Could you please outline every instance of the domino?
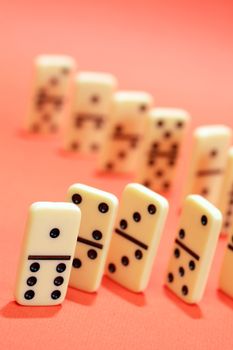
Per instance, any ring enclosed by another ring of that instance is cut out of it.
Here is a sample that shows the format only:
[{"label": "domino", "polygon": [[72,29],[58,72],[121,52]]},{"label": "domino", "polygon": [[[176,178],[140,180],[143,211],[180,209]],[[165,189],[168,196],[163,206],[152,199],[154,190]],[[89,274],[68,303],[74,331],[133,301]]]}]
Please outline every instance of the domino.
[{"label": "domino", "polygon": [[80,211],[74,204],[68,203],[36,202],[30,207],[22,249],[15,291],[15,298],[18,303],[22,305],[56,305],[62,303],[66,294],[75,246],[79,229],[81,215]]},{"label": "domino", "polygon": [[226,234],[230,234],[232,225],[233,225],[233,147],[231,147],[228,152],[226,171],[225,170],[224,178],[220,193],[221,193],[219,200],[218,207],[222,213],[223,215],[223,222],[222,233]]},{"label": "domino", "polygon": [[70,92],[72,78],[76,67],[75,61],[70,56],[48,55],[40,55],[35,59],[34,78],[31,102],[30,100],[29,112],[26,119],[25,127],[27,131],[35,133],[53,133],[58,130],[61,120],[65,114]]},{"label": "domino", "polygon": [[158,194],[139,184],[131,183],[125,187],[121,200],[115,227],[111,241],[106,266],[106,272],[107,276],[133,292],[142,292],[147,286],[151,272],[154,259],[156,254],[160,239],[164,226],[168,211],[168,203],[166,199]]},{"label": "domino", "polygon": [[177,162],[180,150],[190,118],[189,113],[181,109],[167,108],[154,108],[149,113],[146,125],[145,135],[142,147],[142,155],[138,161],[138,169],[136,178],[136,182],[140,183],[156,192],[164,194],[168,192],[170,189],[174,180],[176,168],[177,168]]},{"label": "domino", "polygon": [[104,268],[111,237],[118,204],[118,200],[113,194],[81,184],[73,184],[68,190],[67,199],[75,204],[80,208],[82,215],[80,231],[77,241],[69,283],[70,286],[87,292],[93,292],[97,291],[100,285],[104,271]]},{"label": "domino", "polygon": [[233,297],[233,278],[232,280],[233,272],[233,237],[232,233],[233,231],[231,227],[231,232],[229,235],[227,244],[225,250],[225,252],[220,272],[219,281],[219,289],[228,295],[228,296]]},{"label": "domino", "polygon": [[217,205],[226,164],[227,156],[227,151],[230,145],[232,134],[232,130],[224,125],[212,125],[210,126],[205,126],[197,128],[194,133],[194,143],[192,152],[190,158],[189,172],[186,179],[186,183],[183,194],[184,198],[189,194],[197,194],[201,195],[211,202],[212,204]]},{"label": "domino", "polygon": [[181,299],[187,303],[191,304],[199,302],[203,295],[212,261],[216,248],[222,222],[222,216],[219,210],[204,198],[198,195],[189,195],[185,201],[178,228],[171,257],[168,266],[165,285]]},{"label": "domino", "polygon": [[106,132],[106,136],[104,144],[100,153],[97,167],[100,172],[105,171],[119,173],[124,173],[133,172],[136,168],[138,155],[138,151],[142,141],[144,132],[146,118],[149,110],[152,104],[152,96],[144,92],[120,91],[114,94],[109,126]]},{"label": "domino", "polygon": [[86,72],[81,72],[75,76],[75,88],[70,117],[68,123],[64,137],[64,148],[67,150],[76,151],[84,153],[98,153],[104,141],[104,138],[106,127],[109,121],[109,115],[112,102],[112,97],[117,85],[117,79],[112,75],[104,73]]}]

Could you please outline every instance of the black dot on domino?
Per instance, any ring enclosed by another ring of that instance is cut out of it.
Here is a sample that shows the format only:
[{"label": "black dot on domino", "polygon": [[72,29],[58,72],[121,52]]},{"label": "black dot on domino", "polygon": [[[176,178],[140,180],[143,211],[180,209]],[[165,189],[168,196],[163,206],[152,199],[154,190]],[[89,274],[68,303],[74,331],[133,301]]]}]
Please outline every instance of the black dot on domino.
[{"label": "black dot on domino", "polygon": [[213,157],[217,156],[218,152],[218,150],[214,149],[212,151],[211,149],[210,156]]},{"label": "black dot on domino", "polygon": [[75,268],[80,268],[82,265],[82,263],[80,259],[76,258],[74,258],[73,261],[72,266]]},{"label": "black dot on domino", "polygon": [[56,300],[61,296],[61,292],[58,290],[54,290],[51,294],[51,298],[54,300]]},{"label": "black dot on domino", "polygon": [[27,280],[27,284],[28,286],[32,286],[36,284],[37,282],[37,278],[33,276],[29,277]]},{"label": "black dot on domino", "polygon": [[154,215],[156,213],[156,209],[157,210],[155,205],[153,204],[149,204],[151,205],[148,205],[147,209],[149,214]]},{"label": "black dot on domino", "polygon": [[109,208],[108,204],[107,204],[103,202],[99,204],[98,209],[101,213],[105,213],[108,212]]},{"label": "black dot on domino", "polygon": [[33,272],[37,272],[40,268],[40,264],[36,262],[35,262],[31,264],[30,267],[30,271]]},{"label": "black dot on domino", "polygon": [[100,102],[100,97],[97,95],[92,95],[90,99],[90,101],[94,104],[96,104]]},{"label": "black dot on domino", "polygon": [[167,131],[166,131],[163,136],[165,137],[163,138],[167,138],[167,139],[171,137],[171,132]]},{"label": "black dot on domino", "polygon": [[61,263],[57,265],[56,270],[58,273],[61,273],[65,271],[66,269],[66,265],[63,263]]},{"label": "black dot on domino", "polygon": [[177,129],[178,128],[182,128],[184,124],[183,121],[178,121],[176,124]]},{"label": "black dot on domino", "polygon": [[141,112],[145,112],[147,109],[147,105],[145,104],[141,104],[139,107],[139,111]]},{"label": "black dot on domino", "polygon": [[188,288],[185,284],[183,287],[182,285],[182,293],[185,297],[188,293]]},{"label": "black dot on domino", "polygon": [[190,260],[189,264],[189,268],[192,272],[195,268],[195,262],[192,260]]},{"label": "black dot on domino", "polygon": [[126,220],[124,219],[123,218],[120,222],[120,226],[122,230],[123,228],[123,230],[127,228],[128,224]]},{"label": "black dot on domino", "polygon": [[92,237],[96,240],[100,240],[102,238],[102,234],[101,231],[97,230],[94,230],[92,233]]},{"label": "black dot on domino", "polygon": [[141,260],[143,256],[143,254],[141,250],[139,249],[135,251],[135,258],[139,260]]},{"label": "black dot on domino", "polygon": [[60,234],[60,230],[57,228],[53,228],[50,232],[50,237],[53,238],[57,238]]},{"label": "black dot on domino", "polygon": [[182,278],[184,276],[185,272],[184,268],[183,267],[179,267],[179,274]]},{"label": "black dot on domino", "polygon": [[34,298],[35,294],[36,293],[32,290],[27,290],[24,295],[24,297],[26,300],[30,300]]},{"label": "black dot on domino", "polygon": [[141,216],[139,212],[134,212],[133,215],[133,219],[135,222],[139,222],[141,220]]},{"label": "black dot on domino", "polygon": [[179,234],[180,239],[184,239],[185,237],[185,230],[184,229],[180,229]]},{"label": "black dot on domino", "polygon": [[127,266],[129,265],[129,258],[127,256],[123,256],[121,259],[121,261],[122,265]]},{"label": "black dot on domino", "polygon": [[173,274],[172,273],[168,273],[167,278],[167,279],[169,283],[173,282],[174,278]]},{"label": "black dot on domino", "polygon": [[174,251],[174,255],[177,259],[178,258],[180,257],[180,251],[177,247]]},{"label": "black dot on domino", "polygon": [[114,273],[116,271],[116,267],[115,264],[111,263],[108,265],[108,269],[110,273]]},{"label": "black dot on domino", "polygon": [[97,258],[97,252],[93,249],[89,249],[91,250],[88,250],[87,254],[90,259],[93,260]]},{"label": "black dot on domino", "polygon": [[206,214],[205,216],[204,214],[201,218],[201,222],[203,226],[207,225],[208,221]]},{"label": "black dot on domino", "polygon": [[107,164],[106,162],[105,168],[108,170],[112,170],[114,168],[114,164],[112,162],[108,162]]},{"label": "black dot on domino", "polygon": [[55,278],[54,281],[54,285],[59,286],[63,284],[64,280],[65,279],[61,276],[59,276]]},{"label": "black dot on domino", "polygon": [[80,204],[82,202],[82,198],[80,194],[75,193],[75,194],[72,195],[72,202],[75,204]]},{"label": "black dot on domino", "polygon": [[164,125],[164,121],[162,120],[158,120],[156,124],[156,127],[163,127]]}]

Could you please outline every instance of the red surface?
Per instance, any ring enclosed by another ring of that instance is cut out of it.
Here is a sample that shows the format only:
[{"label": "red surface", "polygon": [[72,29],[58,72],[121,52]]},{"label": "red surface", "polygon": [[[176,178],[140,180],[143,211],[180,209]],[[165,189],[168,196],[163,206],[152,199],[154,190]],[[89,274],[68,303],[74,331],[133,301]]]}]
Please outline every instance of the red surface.
[{"label": "red surface", "polygon": [[233,127],[233,103],[232,94],[233,72],[233,10],[232,1],[125,1],[121,0],[105,1],[73,1],[69,0],[51,1],[4,1],[0,2],[0,104],[1,108],[0,149],[1,177],[0,188],[1,200],[0,243],[0,349],[8,349],[110,349],[223,349],[233,349],[233,300],[216,291],[218,272],[225,242],[221,238],[205,295],[199,306],[187,306],[162,288],[167,259],[170,250],[177,220],[177,207],[182,176],[176,183],[176,187],[170,199],[171,207],[170,215],[158,253],[149,286],[144,295],[134,295],[105,278],[98,294],[90,295],[70,289],[63,305],[59,307],[35,308],[20,307],[14,303],[12,295],[19,252],[28,207],[34,200],[63,200],[68,186],[77,181],[93,185],[112,192],[119,196],[125,184],[132,179],[125,177],[98,177],[95,173],[93,160],[74,156],[66,158],[59,150],[59,138],[36,138],[24,136],[20,130],[28,99],[33,56],[40,53],[65,53],[73,55],[79,63],[80,69],[92,69],[112,72],[119,78],[120,88],[143,89],[153,93],[157,105],[182,107],[188,109],[193,117],[192,127],[206,123],[224,122]]}]

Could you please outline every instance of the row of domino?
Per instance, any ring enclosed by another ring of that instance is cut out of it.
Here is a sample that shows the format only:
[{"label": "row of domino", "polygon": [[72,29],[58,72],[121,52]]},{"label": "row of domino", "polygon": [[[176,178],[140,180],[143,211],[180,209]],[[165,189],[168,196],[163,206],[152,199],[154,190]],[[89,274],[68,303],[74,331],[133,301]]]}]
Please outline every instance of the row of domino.
[{"label": "row of domino", "polygon": [[[98,169],[103,170],[121,172],[136,172],[135,181],[144,185],[156,192],[165,195],[170,188],[174,180],[178,157],[190,117],[186,111],[166,108],[152,108],[153,97],[144,92],[115,92],[117,85],[116,78],[109,74],[85,72],[81,72],[75,75],[76,69],[75,61],[71,57],[61,56],[39,56],[36,60],[36,64],[33,94],[26,126],[27,130],[39,132],[49,132],[58,128],[59,120],[66,113],[68,117],[65,123],[64,144],[65,149],[71,149],[86,152],[99,151]],[[230,194],[233,189],[233,149],[229,153],[229,163],[225,172],[227,154],[232,136],[232,130],[226,126],[218,125],[200,127],[195,130],[193,136],[193,148],[190,154],[190,164],[186,164],[189,171],[184,188],[183,199],[189,194],[200,194],[220,208],[224,216],[224,230],[228,234],[233,218],[233,198]],[[74,92],[70,106],[71,110],[67,112],[66,103],[70,95],[70,88],[73,83]]]},{"label": "row of domino", "polygon": [[[37,202],[31,206],[24,238],[21,257],[17,279],[15,296],[18,303],[24,305],[55,305],[60,303],[64,300],[68,285],[90,293],[98,290],[104,271],[112,279],[133,292],[141,292],[146,288],[151,272],[153,263],[164,227],[168,211],[168,203],[165,198],[140,184],[133,183],[126,186],[123,192],[119,207],[117,198],[112,194],[81,184],[72,185],[68,190],[67,197],[67,202],[58,203],[46,202]],[[175,238],[171,257],[168,266],[166,277],[166,284],[175,294],[188,303],[197,303],[202,297],[221,228],[222,215],[218,209],[200,195],[191,195],[186,198]],[[232,269],[233,259],[233,246],[231,240],[227,246],[220,279],[220,288],[233,297]]]}]

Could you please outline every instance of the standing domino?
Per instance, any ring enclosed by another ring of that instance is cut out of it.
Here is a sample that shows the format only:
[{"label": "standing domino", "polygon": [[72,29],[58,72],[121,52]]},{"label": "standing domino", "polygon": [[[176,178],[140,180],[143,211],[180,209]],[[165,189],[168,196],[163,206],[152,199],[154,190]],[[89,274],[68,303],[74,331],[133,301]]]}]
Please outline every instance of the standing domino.
[{"label": "standing domino", "polygon": [[105,263],[110,241],[118,203],[117,198],[112,194],[81,184],[73,184],[68,191],[68,201],[71,201],[76,204],[80,208],[82,215],[80,230],[80,234],[78,237],[69,284],[73,287],[89,292],[95,292],[99,287],[104,271]]},{"label": "standing domino", "polygon": [[224,177],[223,184],[221,190],[221,194],[219,200],[219,204],[218,206],[223,215],[223,222],[222,233],[226,234],[230,234],[230,229],[233,224],[233,147],[231,147],[228,153],[227,165],[226,170]]},{"label": "standing domino", "polygon": [[15,295],[16,300],[19,304],[26,305],[55,305],[60,304],[64,300],[67,289],[74,251],[78,233],[81,215],[80,210],[74,205],[70,203],[37,202],[31,205],[24,238],[22,251],[17,280]]},{"label": "standing domino", "polygon": [[184,191],[184,198],[189,194],[199,194],[203,196],[211,202],[216,205],[219,198],[220,190],[224,174],[227,157],[227,151],[230,145],[232,134],[232,130],[226,126],[220,125],[214,125],[210,126],[206,126],[196,129],[194,136],[194,144],[192,153],[190,159],[191,159],[191,163],[189,167],[189,173],[187,177],[186,185]]},{"label": "standing domino", "polygon": [[146,119],[149,110],[152,104],[152,98],[149,94],[142,92],[125,92],[121,91],[114,94],[113,103],[106,139],[100,154],[98,168],[100,171],[127,172],[131,172],[135,170],[137,161],[139,147],[143,138]]},{"label": "standing domino", "polygon": [[179,297],[184,301],[191,304],[199,302],[201,300],[206,284],[209,272],[217,244],[222,222],[222,216],[219,210],[204,198],[198,195],[191,195],[186,198],[181,217],[177,236],[175,239],[173,251],[168,266],[166,285]]},{"label": "standing domino", "polygon": [[184,110],[168,108],[155,108],[150,111],[147,121],[145,136],[142,148],[142,155],[138,162],[138,172],[136,180],[144,185],[157,192],[162,193],[166,192],[169,190],[174,179],[175,172],[180,149],[183,139],[185,135],[186,127],[190,118],[189,114]]},{"label": "standing domino", "polygon": [[35,65],[35,69],[33,89],[29,112],[26,122],[26,129],[29,131],[43,133],[51,133],[57,131],[60,123],[60,120],[63,116],[65,112],[70,90],[71,81],[76,67],[75,62],[72,58],[68,56],[46,55],[41,55],[36,58]]},{"label": "standing domino", "polygon": [[112,101],[113,92],[115,91],[117,84],[116,78],[110,74],[89,72],[80,72],[75,79],[75,89],[71,112],[65,136],[65,149],[87,153],[99,151],[104,141],[104,135],[107,124],[109,120],[109,114]]},{"label": "standing domino", "polygon": [[225,249],[225,253],[220,273],[219,284],[219,288],[228,295],[233,298],[233,233],[233,225],[231,228],[231,234],[229,234],[228,243]]},{"label": "standing domino", "polygon": [[106,272],[109,277],[130,290],[136,292],[140,292],[144,290],[148,283],[153,264],[168,211],[168,203],[166,199],[143,186],[139,184],[128,184],[124,190],[121,201],[115,228],[111,242],[106,267]]}]

